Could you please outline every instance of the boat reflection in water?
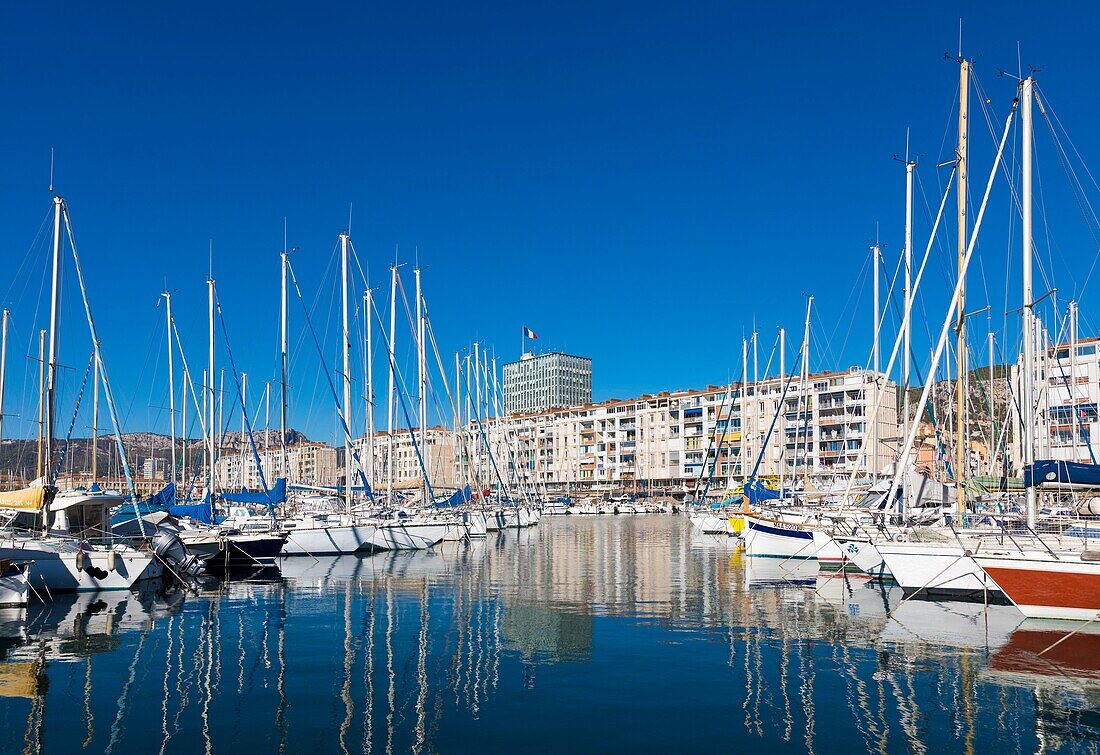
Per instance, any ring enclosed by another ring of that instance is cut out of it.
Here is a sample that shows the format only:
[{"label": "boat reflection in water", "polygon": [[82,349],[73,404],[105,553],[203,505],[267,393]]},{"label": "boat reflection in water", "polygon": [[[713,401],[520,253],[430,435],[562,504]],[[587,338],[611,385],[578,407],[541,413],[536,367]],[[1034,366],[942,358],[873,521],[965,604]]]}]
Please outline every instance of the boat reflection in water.
[{"label": "boat reflection in water", "polygon": [[1100,735],[1096,718],[1098,634],[1083,631],[1040,657],[1037,653],[1070,630],[1027,623],[1013,609],[901,600],[900,590],[850,575],[818,575],[810,562],[744,558],[725,541],[700,542],[682,516],[546,518],[538,529],[498,532],[470,544],[449,542],[428,551],[285,560],[278,575],[203,584],[197,593],[77,595],[0,616],[0,720],[8,730],[0,751],[163,752],[446,752],[681,749],[713,747],[734,737],[746,747],[807,750],[948,751],[1096,750]]}]

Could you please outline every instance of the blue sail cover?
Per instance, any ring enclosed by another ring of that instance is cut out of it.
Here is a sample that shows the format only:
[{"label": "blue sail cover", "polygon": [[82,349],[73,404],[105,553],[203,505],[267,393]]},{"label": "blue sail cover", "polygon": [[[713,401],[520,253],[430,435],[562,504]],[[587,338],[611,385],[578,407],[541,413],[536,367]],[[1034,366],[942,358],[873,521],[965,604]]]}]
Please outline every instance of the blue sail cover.
[{"label": "blue sail cover", "polygon": [[[172,483],[168,483],[161,491],[141,501],[135,506],[131,504],[123,504],[117,507],[111,517],[111,525],[119,525],[133,520],[138,516],[144,516],[151,513],[169,511],[170,507],[176,503],[176,486]],[[92,490],[99,491],[98,485],[93,485]]]},{"label": "blue sail cover", "polygon": [[227,502],[264,504],[270,506],[285,502],[287,491],[286,478],[278,478],[271,490],[266,492],[262,491],[256,492],[243,491],[236,493],[221,493],[222,500]]},{"label": "blue sail cover", "polygon": [[1071,462],[1059,460],[1037,460],[1031,465],[1024,466],[1024,487],[1040,487],[1046,484],[1069,484],[1081,486],[1100,488],[1100,465],[1094,464]]},{"label": "blue sail cover", "polygon": [[756,480],[751,480],[743,486],[744,494],[752,504],[767,500],[776,500],[780,498],[780,492],[765,487],[762,481]]},{"label": "blue sail cover", "polygon": [[209,493],[208,493],[201,504],[179,505],[171,505],[168,509],[169,514],[176,517],[189,517],[205,524],[213,524],[213,510]]},{"label": "blue sail cover", "polygon": [[442,507],[453,507],[462,505],[468,502],[472,499],[472,493],[471,488],[468,484],[464,489],[459,489],[447,499],[433,502],[433,506]]}]

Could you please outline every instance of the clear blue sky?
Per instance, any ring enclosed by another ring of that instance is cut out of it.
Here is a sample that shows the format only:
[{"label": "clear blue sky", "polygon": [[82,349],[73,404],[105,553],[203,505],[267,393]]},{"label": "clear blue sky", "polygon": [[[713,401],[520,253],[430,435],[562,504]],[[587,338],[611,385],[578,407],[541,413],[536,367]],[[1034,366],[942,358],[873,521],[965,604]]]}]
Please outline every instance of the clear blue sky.
[{"label": "clear blue sky", "polygon": [[[8,4],[0,24],[3,172],[0,184],[0,257],[7,272],[0,293],[14,314],[7,411],[23,415],[5,435],[28,434],[35,401],[31,334],[45,323],[42,276],[48,245],[36,235],[51,205],[47,187],[51,147],[56,148],[56,186],[70,204],[111,372],[129,430],[166,429],[162,313],[155,302],[167,279],[193,366],[204,363],[204,291],[209,243],[239,367],[259,381],[276,374],[278,256],[286,216],[290,242],[331,361],[337,350],[330,264],[352,202],[354,244],[381,285],[397,245],[405,262],[419,249],[427,294],[446,360],[476,338],[514,359],[523,323],[540,333],[538,345],[593,357],[597,399],[718,382],[740,375],[740,338],[757,323],[765,362],[779,324],[789,328],[793,363],[807,292],[816,294],[814,370],[865,363],[870,345],[867,244],[879,230],[891,271],[901,249],[904,168],[892,156],[904,151],[907,127],[929,203],[936,204],[953,147],[957,67],[941,57],[957,48],[959,16],[965,17],[964,43],[999,126],[1015,88],[998,70],[1017,70],[1017,42],[1087,164],[1100,157],[1094,40],[1098,11],[1085,5],[935,3],[930,5],[782,3],[264,3],[248,8],[202,1],[188,4]],[[1063,295],[1082,285],[1097,248],[1072,199],[1054,151],[1041,161],[1055,258]],[[998,328],[1005,309],[1019,305],[1015,278],[1005,278],[1011,228],[1003,181],[992,206],[970,310],[992,301]],[[320,439],[335,434],[331,407],[296,304],[293,425]],[[66,423],[88,352],[86,331],[70,287],[63,360],[68,365]],[[931,269],[926,306],[936,328],[954,248],[947,238]],[[987,126],[974,114],[972,192],[979,199],[993,153]],[[929,226],[922,204],[917,213],[917,247],[923,249]]]}]

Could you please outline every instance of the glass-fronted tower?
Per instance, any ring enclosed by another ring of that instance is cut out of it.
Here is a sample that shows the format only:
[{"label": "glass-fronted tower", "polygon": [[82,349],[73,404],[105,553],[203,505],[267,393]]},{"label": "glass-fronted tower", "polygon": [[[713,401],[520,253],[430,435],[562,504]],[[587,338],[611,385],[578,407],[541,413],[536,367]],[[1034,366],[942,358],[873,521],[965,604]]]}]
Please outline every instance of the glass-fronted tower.
[{"label": "glass-fronted tower", "polygon": [[592,403],[592,359],[558,352],[551,352],[543,355],[523,354],[520,360],[503,365],[503,388],[506,411],[511,414],[536,412],[551,408]]}]

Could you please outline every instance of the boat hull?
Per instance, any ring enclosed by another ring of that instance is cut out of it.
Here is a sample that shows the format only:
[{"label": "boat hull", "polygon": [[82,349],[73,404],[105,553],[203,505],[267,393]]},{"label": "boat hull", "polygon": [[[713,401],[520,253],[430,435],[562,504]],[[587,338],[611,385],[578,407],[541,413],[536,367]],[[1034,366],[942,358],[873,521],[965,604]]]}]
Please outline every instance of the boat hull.
[{"label": "boat hull", "polygon": [[118,547],[112,550],[96,549],[58,548],[32,541],[24,542],[9,539],[0,541],[0,558],[16,562],[27,561],[31,563],[28,578],[29,587],[45,597],[50,593],[129,589],[140,580],[159,578],[163,573],[163,567],[151,554],[126,547]]},{"label": "boat hull", "polygon": [[380,523],[371,541],[376,548],[387,550],[417,550],[431,547],[442,541],[445,537],[448,525],[444,523],[431,523],[401,522]]},{"label": "boat hull", "polygon": [[991,599],[1004,600],[1003,595],[994,583],[960,545],[937,545],[925,543],[884,543],[878,545],[877,549],[891,575],[908,596],[915,594],[931,598],[942,597],[980,601]]},{"label": "boat hull", "polygon": [[744,533],[746,555],[754,557],[771,557],[813,559],[816,554],[812,532],[812,528],[800,524],[771,519],[745,515],[746,527]]},{"label": "boat hull", "polygon": [[288,530],[286,541],[281,550],[281,556],[311,556],[348,554],[372,548],[371,542],[377,527],[369,525],[342,525],[338,526],[319,527]]},{"label": "boat hull", "polygon": [[1089,621],[1100,618],[1100,562],[1063,561],[1048,557],[977,557],[976,562],[1027,618],[1080,620]]}]

